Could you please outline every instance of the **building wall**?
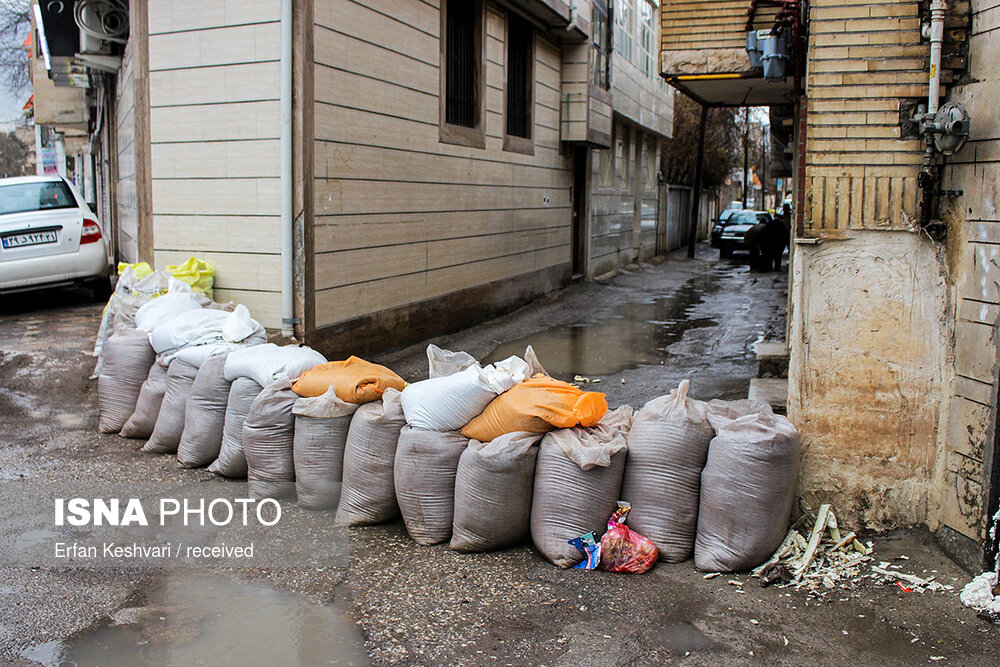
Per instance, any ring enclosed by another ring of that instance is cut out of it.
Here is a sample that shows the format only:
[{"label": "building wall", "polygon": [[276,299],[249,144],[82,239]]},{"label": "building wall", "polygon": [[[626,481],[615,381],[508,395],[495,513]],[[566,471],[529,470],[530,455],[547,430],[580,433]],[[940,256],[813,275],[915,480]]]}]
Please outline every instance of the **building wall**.
[{"label": "building wall", "polygon": [[136,184],[136,129],[133,78],[133,41],[126,45],[122,59],[122,64],[117,76],[116,87],[116,100],[114,130],[116,134],[117,162],[116,185],[116,215],[118,240],[117,246],[118,260],[130,263],[137,262],[139,257],[139,227]]},{"label": "building wall", "polygon": [[559,126],[561,63],[559,47],[535,33],[533,156],[504,150],[505,12],[489,3],[486,8],[486,86],[485,149],[443,143],[439,138],[441,25],[438,2],[317,0],[315,4],[315,67],[314,254],[315,323],[318,328],[336,326],[376,313],[409,309],[474,288],[506,281],[517,285],[516,295],[498,288],[484,298],[497,300],[496,306],[546,291],[569,276],[572,162],[561,154]]},{"label": "building wall", "polygon": [[[747,12],[749,5],[748,0],[717,0],[712,2],[664,2],[661,9],[662,27],[660,35],[662,50],[662,72],[709,73],[743,72],[750,69],[745,48]],[[758,29],[769,29],[773,24],[776,8],[760,7],[755,15],[754,27]]]},{"label": "building wall", "polygon": [[243,302],[266,327],[280,328],[280,252],[279,117],[280,0],[224,0],[208,3],[185,0],[157,0],[149,2],[149,85],[154,259],[157,268],[180,262],[193,254],[216,266],[216,299]]},{"label": "building wall", "polygon": [[954,363],[954,381],[949,393],[953,396],[948,413],[947,444],[940,471],[942,526],[981,543],[988,529],[985,519],[989,510],[983,505],[991,466],[995,464],[994,439],[998,369],[997,327],[1000,320],[1000,237],[1000,170],[996,169],[1000,153],[1000,74],[996,65],[1000,57],[1000,4],[973,0],[968,81],[952,88],[949,99],[962,103],[973,117],[969,143],[949,160],[941,180],[942,189],[963,190],[963,196],[944,201],[943,216],[949,224],[949,262],[953,276],[956,309]]}]

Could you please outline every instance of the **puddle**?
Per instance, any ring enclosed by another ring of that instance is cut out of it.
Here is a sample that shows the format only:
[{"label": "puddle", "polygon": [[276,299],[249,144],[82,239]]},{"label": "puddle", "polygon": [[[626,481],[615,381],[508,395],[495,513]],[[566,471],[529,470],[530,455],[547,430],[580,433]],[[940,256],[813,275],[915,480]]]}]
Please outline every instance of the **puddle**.
[{"label": "puddle", "polygon": [[664,625],[660,631],[665,644],[674,649],[687,652],[702,650],[710,646],[711,642],[706,636],[693,625],[685,622],[672,622]]},{"label": "puddle", "polygon": [[336,605],[316,606],[266,585],[242,583],[224,577],[200,572],[180,571],[166,574],[160,586],[146,594],[142,606],[120,609],[102,624],[60,642],[49,642],[31,647],[22,652],[22,657],[52,667],[71,665],[82,667],[196,665],[261,667],[275,665],[370,665],[360,629],[345,609]]},{"label": "puddle", "polygon": [[688,318],[687,314],[694,305],[703,302],[704,295],[717,289],[714,276],[706,275],[690,281],[670,295],[644,303],[624,303],[615,308],[612,315],[604,319],[551,328],[499,346],[487,357],[486,362],[491,363],[513,355],[522,355],[526,346],[531,344],[547,372],[557,378],[572,381],[574,375],[602,377],[646,365],[660,364],[671,357],[666,348],[681,339],[687,330],[715,326],[716,321],[709,318]]}]

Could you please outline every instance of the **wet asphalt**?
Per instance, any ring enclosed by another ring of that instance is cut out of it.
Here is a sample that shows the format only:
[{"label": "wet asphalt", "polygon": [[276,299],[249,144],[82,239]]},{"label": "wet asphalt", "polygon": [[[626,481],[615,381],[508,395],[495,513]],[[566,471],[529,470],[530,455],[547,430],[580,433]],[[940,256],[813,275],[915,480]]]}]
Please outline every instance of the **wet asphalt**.
[{"label": "wet asphalt", "polygon": [[[557,569],[526,545],[488,554],[457,554],[445,545],[421,548],[409,540],[401,521],[351,530],[338,547],[346,552],[345,566],[243,568],[29,568],[0,561],[0,660],[12,664],[164,664],[172,655],[177,664],[275,664],[275,654],[286,664],[336,663],[547,665],[918,663],[994,664],[1000,631],[958,604],[957,589],[970,577],[942,554],[926,531],[918,529],[873,536],[878,560],[906,554],[905,571],[957,586],[953,592],[914,594],[873,580],[816,595],[759,586],[745,574],[705,580],[691,563],[658,564],[651,573],[636,576]],[[741,398],[757,370],[752,347],[757,340],[784,338],[787,274],[759,274],[702,246],[693,261],[676,252],[660,263],[633,267],[607,282],[580,282],[505,316],[432,341],[445,348],[466,350],[480,359],[501,358],[531,343],[552,375],[601,380],[586,387],[605,392],[612,406],[628,403],[637,407],[689,378],[695,398]],[[88,303],[85,290],[66,290],[15,297],[0,304],[0,497],[11,498],[12,485],[28,485],[36,494],[87,494],[110,484],[196,484],[225,493],[225,483],[203,470],[179,470],[173,457],[140,455],[137,442],[97,433],[97,392],[89,353],[100,316],[100,306]],[[423,343],[378,357],[410,381],[427,376]],[[285,513],[293,522],[322,529],[333,517],[285,503]],[[0,556],[25,539],[23,526],[0,517]]]}]

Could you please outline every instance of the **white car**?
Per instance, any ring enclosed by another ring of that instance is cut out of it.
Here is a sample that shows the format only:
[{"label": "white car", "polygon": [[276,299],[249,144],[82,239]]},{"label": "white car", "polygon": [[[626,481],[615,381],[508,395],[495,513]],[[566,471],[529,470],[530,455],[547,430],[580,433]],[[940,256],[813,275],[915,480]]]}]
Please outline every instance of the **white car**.
[{"label": "white car", "polygon": [[74,284],[84,284],[93,289],[97,300],[106,299],[110,293],[108,245],[96,216],[71,184],[59,175],[18,177],[0,179],[0,293]]}]

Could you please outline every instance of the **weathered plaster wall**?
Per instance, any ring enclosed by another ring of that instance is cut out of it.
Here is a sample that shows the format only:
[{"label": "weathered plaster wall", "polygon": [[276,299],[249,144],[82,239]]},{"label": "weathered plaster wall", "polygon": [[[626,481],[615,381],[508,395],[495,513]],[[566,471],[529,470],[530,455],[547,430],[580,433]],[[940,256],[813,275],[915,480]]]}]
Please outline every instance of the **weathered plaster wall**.
[{"label": "weathered plaster wall", "polygon": [[942,254],[928,239],[910,232],[857,231],[844,239],[797,246],[792,283],[793,305],[789,399],[789,416],[802,433],[804,449],[800,491],[812,506],[831,501],[848,523],[874,528],[934,521],[933,482],[937,464],[941,397],[946,385],[950,339],[949,294]]}]

